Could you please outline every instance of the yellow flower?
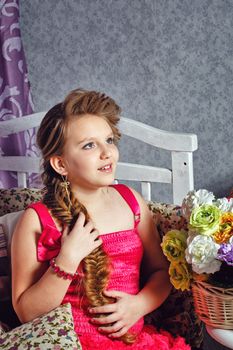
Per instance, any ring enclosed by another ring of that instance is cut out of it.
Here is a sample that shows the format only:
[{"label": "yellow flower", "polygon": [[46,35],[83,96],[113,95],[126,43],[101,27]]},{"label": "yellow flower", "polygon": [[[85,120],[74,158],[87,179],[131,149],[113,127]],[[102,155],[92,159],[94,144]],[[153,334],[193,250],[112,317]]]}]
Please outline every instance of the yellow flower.
[{"label": "yellow flower", "polygon": [[169,230],[163,238],[161,245],[163,251],[165,255],[170,262],[174,262],[185,261],[185,250],[187,246],[186,242],[187,238],[187,233],[183,230]]},{"label": "yellow flower", "polygon": [[170,280],[173,286],[177,289],[181,289],[182,291],[187,290],[191,289],[190,288],[192,276],[190,272],[189,273],[189,268],[188,264],[184,263],[171,263],[169,269]]},{"label": "yellow flower", "polygon": [[227,212],[222,215],[220,219],[220,224],[219,229],[214,235],[214,239],[217,243],[221,244],[222,243],[227,243],[229,240],[232,235],[233,237],[233,213],[229,212]]}]

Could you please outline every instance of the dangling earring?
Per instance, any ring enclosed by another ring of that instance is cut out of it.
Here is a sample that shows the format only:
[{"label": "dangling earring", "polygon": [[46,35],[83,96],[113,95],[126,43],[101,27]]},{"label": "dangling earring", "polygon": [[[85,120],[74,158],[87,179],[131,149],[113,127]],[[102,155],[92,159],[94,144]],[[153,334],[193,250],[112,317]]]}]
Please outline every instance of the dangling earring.
[{"label": "dangling earring", "polygon": [[61,186],[67,190],[68,190],[68,188],[70,184],[70,183],[65,176],[61,175],[62,181],[60,184],[60,186]]},{"label": "dangling earring", "polygon": [[70,193],[69,189],[70,183],[65,176],[61,175],[62,181],[61,183],[60,181],[60,186],[64,188],[67,195],[68,202],[69,206],[69,211],[71,208],[72,204],[70,198]]}]

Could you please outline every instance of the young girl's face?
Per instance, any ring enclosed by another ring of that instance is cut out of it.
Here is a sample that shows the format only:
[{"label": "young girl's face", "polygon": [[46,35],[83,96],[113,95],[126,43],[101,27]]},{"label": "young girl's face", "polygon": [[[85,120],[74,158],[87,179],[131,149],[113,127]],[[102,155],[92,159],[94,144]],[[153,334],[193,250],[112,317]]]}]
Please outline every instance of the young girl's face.
[{"label": "young girl's face", "polygon": [[118,150],[114,142],[114,136],[111,128],[107,122],[101,117],[90,115],[87,115],[71,120],[68,127],[67,138],[62,158],[67,174],[68,179],[71,183],[73,189],[85,188],[88,189],[94,189],[111,184],[113,182],[115,173],[116,166],[119,156]]}]

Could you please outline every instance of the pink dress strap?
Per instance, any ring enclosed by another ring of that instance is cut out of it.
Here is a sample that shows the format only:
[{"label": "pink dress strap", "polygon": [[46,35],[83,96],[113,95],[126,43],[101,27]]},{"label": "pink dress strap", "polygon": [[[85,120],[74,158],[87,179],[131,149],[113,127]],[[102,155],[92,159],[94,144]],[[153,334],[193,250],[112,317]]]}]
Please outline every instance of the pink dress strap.
[{"label": "pink dress strap", "polygon": [[37,250],[37,258],[39,262],[47,261],[57,256],[60,250],[61,246],[61,232],[57,228],[53,219],[49,212],[48,208],[41,202],[35,202],[27,207],[35,210],[39,218],[42,227],[42,231],[38,241]]},{"label": "pink dress strap", "polygon": [[127,203],[131,209],[134,215],[135,224],[135,228],[137,226],[140,221],[140,207],[138,202],[135,196],[131,190],[126,185],[122,184],[114,184],[116,185],[111,185],[111,187],[114,187],[121,195]]},{"label": "pink dress strap", "polygon": [[56,226],[52,218],[46,205],[41,202],[37,202],[29,205],[28,208],[30,208],[34,209],[37,213],[40,220],[41,225],[43,230],[47,224],[48,225],[56,228]]}]

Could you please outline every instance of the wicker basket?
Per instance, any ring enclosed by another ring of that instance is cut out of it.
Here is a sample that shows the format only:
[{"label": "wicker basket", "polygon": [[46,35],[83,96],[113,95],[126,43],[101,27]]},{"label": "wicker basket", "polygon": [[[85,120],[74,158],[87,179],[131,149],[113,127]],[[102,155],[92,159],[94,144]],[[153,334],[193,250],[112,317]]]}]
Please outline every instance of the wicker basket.
[{"label": "wicker basket", "polygon": [[216,328],[227,329],[233,329],[233,288],[226,288],[226,289],[214,286],[205,282],[195,281],[192,285],[192,290],[194,299],[195,309],[198,316],[204,323],[208,325]]}]

